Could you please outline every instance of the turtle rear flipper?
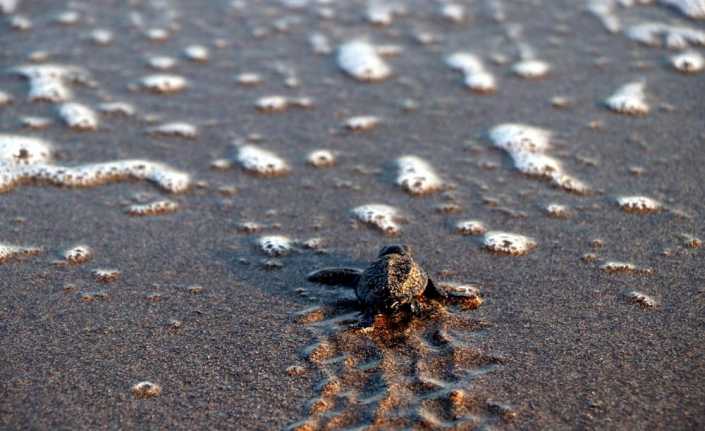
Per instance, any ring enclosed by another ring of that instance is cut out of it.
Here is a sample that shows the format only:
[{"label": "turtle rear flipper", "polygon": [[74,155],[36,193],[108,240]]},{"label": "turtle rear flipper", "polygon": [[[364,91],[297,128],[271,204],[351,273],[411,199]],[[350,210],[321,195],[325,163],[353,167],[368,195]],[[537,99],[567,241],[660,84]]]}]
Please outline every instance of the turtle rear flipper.
[{"label": "turtle rear flipper", "polygon": [[442,300],[447,299],[448,295],[446,291],[438,286],[437,287],[429,277],[424,292],[424,296],[429,299]]},{"label": "turtle rear flipper", "polygon": [[307,280],[312,282],[329,285],[340,285],[353,288],[358,284],[363,271],[356,268],[335,267],[331,268],[325,268],[312,272],[307,275]]}]

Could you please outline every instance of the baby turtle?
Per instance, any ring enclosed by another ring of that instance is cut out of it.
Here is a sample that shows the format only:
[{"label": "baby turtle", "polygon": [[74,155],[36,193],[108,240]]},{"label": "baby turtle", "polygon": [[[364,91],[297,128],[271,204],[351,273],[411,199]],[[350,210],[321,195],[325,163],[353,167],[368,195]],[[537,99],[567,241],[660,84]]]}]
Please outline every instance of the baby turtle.
[{"label": "baby turtle", "polygon": [[356,295],[368,315],[380,313],[391,314],[396,313],[405,308],[415,314],[422,310],[422,303],[427,299],[439,299],[448,297],[446,292],[436,287],[426,273],[413,258],[410,246],[394,244],[383,247],[378,254],[378,258],[364,270],[344,267],[320,269],[309,274],[306,279],[313,282],[330,285],[339,285],[355,288]]}]

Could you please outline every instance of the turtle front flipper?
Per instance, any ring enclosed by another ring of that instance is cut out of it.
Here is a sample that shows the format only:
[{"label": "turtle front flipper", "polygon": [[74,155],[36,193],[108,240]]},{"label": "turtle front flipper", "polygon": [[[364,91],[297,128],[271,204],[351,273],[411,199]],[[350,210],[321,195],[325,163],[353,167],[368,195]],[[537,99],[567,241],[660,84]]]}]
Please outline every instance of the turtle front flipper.
[{"label": "turtle front flipper", "polygon": [[424,292],[424,296],[429,299],[442,300],[447,299],[448,295],[446,291],[440,287],[435,285],[429,277]]},{"label": "turtle front flipper", "polygon": [[330,268],[325,268],[312,272],[307,275],[307,280],[312,282],[329,285],[340,285],[353,288],[357,286],[363,271],[357,268],[335,267]]}]

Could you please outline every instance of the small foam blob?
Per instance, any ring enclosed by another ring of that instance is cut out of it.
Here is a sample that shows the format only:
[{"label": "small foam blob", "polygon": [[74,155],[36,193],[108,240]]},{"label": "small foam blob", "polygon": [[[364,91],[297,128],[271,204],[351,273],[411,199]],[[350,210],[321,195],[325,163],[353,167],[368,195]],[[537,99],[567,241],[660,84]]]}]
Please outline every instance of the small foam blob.
[{"label": "small foam blob", "polygon": [[161,386],[155,383],[148,381],[143,381],[138,383],[137,383],[131,387],[131,392],[133,396],[137,399],[144,399],[156,397],[160,395],[162,391]]},{"label": "small foam blob", "polygon": [[97,281],[103,283],[110,283],[116,281],[120,277],[121,273],[118,269],[96,269],[91,272],[96,280]]},{"label": "small foam blob", "polygon": [[258,239],[258,244],[261,250],[266,254],[273,257],[288,255],[292,249],[292,243],[289,238],[281,235],[270,235],[268,236],[263,236]]},{"label": "small foam blob", "polygon": [[632,213],[644,213],[642,214],[658,212],[662,210],[663,206],[660,202],[645,196],[621,196],[617,198],[617,203],[625,212]]},{"label": "small foam blob", "polygon": [[523,60],[516,63],[512,66],[512,72],[519,77],[526,79],[539,79],[545,77],[549,73],[551,68],[549,64],[543,61],[534,59],[530,59],[526,60]]},{"label": "small foam blob", "polygon": [[131,116],[135,114],[135,108],[131,104],[124,102],[107,102],[99,105],[98,108],[103,114],[114,115]]},{"label": "small foam blob", "polygon": [[98,118],[95,112],[88,106],[74,102],[70,102],[61,104],[58,110],[59,115],[66,125],[74,130],[85,131],[92,131],[98,129]]},{"label": "small foam blob", "polygon": [[370,115],[365,115],[361,116],[357,116],[351,117],[345,120],[344,125],[348,130],[355,131],[365,131],[370,130],[374,128],[380,123],[380,119],[378,117]]},{"label": "small foam blob", "polygon": [[287,162],[272,152],[253,145],[246,145],[239,148],[237,158],[238,161],[244,169],[253,173],[265,176],[277,176],[286,174],[290,169]]},{"label": "small foam blob", "polygon": [[376,25],[385,26],[391,24],[395,15],[404,13],[404,9],[401,4],[397,3],[392,0],[368,0],[366,12],[366,17],[369,22]]},{"label": "small foam blob", "polygon": [[639,305],[645,308],[653,308],[658,306],[658,301],[654,298],[644,293],[634,290],[632,290],[625,293],[625,297],[628,302]]},{"label": "small foam blob", "polygon": [[705,59],[702,54],[696,51],[688,51],[673,55],[670,59],[672,66],[681,73],[692,74],[700,72],[705,68]]},{"label": "small foam blob", "polygon": [[16,259],[24,257],[33,256],[40,254],[43,250],[41,248],[32,246],[20,246],[4,243],[0,243],[0,264],[1,264],[10,260]]},{"label": "small foam blob", "polygon": [[490,93],[496,91],[496,82],[494,76],[487,71],[479,58],[473,54],[462,52],[457,52],[446,57],[445,61],[448,66],[454,69],[461,71],[465,76],[465,85],[471,90],[478,93]]},{"label": "small foam blob", "polygon": [[289,107],[309,108],[313,106],[313,102],[309,97],[292,98],[279,95],[272,95],[259,98],[254,105],[259,111],[266,112],[281,112],[286,111]]},{"label": "small foam blob", "polygon": [[320,150],[316,150],[310,153],[307,158],[308,163],[313,166],[319,168],[330,167],[335,165],[336,159],[334,153],[329,150],[322,149]]},{"label": "small foam blob", "polygon": [[65,102],[73,96],[70,90],[66,85],[66,81],[73,79],[78,75],[77,68],[54,64],[42,64],[17,67],[14,71],[29,81],[29,101]]},{"label": "small foam blob", "polygon": [[494,146],[507,151],[513,159],[516,168],[523,173],[530,176],[550,180],[552,184],[565,190],[581,194],[589,193],[589,187],[579,180],[565,173],[559,161],[544,154],[550,147],[551,131],[518,123],[506,123],[494,127],[489,132],[489,137]]},{"label": "small foam blob", "polygon": [[659,0],[662,4],[673,7],[680,11],[684,15],[690,18],[695,19],[705,19],[705,0]]},{"label": "small foam blob", "polygon": [[183,122],[169,122],[171,123],[166,123],[156,126],[148,128],[147,133],[151,135],[170,137],[177,137],[189,139],[193,139],[197,137],[198,133],[197,127],[191,124]]},{"label": "small foam blob", "polygon": [[486,227],[481,221],[477,220],[465,220],[463,221],[459,221],[456,225],[456,231],[462,235],[473,236],[484,235],[487,231]]},{"label": "small foam blob", "polygon": [[113,42],[114,38],[113,34],[110,30],[104,29],[94,29],[90,34],[91,39],[96,45],[101,46],[105,46],[109,45]]},{"label": "small foam blob", "polygon": [[187,88],[188,84],[187,80],[181,76],[166,74],[156,74],[143,77],[140,81],[140,83],[143,88],[152,92],[162,94],[168,94],[180,92]]},{"label": "small foam blob", "polygon": [[63,252],[63,257],[66,262],[73,265],[77,265],[85,263],[91,260],[94,254],[92,249],[86,245],[77,245]]},{"label": "small foam blob", "polygon": [[241,85],[246,86],[252,86],[262,84],[263,80],[259,74],[250,72],[244,72],[239,74],[235,77],[236,81]]},{"label": "small foam blob", "polygon": [[650,106],[646,103],[645,88],[645,83],[640,81],[635,81],[624,85],[618,88],[616,92],[605,100],[605,105],[614,112],[627,115],[642,116],[648,114],[650,110]]},{"label": "small foam blob", "polygon": [[203,63],[208,62],[210,55],[208,48],[202,45],[190,45],[184,49],[184,56],[188,59],[194,62]]},{"label": "small foam blob", "polygon": [[367,42],[362,40],[354,40],[342,44],[338,49],[337,61],[340,68],[350,76],[360,81],[367,82],[380,81],[388,78],[391,74],[391,69],[380,56],[374,46]]},{"label": "small foam blob", "polygon": [[410,194],[419,196],[431,193],[440,189],[444,185],[442,181],[428,162],[416,156],[402,156],[397,160],[398,172],[396,183]]},{"label": "small foam blob", "polygon": [[466,11],[464,6],[460,4],[456,3],[446,3],[442,5],[440,10],[441,16],[452,22],[457,23],[463,22],[466,17]]},{"label": "small foam blob", "polygon": [[171,200],[163,199],[144,204],[137,204],[129,206],[126,213],[131,216],[137,216],[141,217],[148,216],[154,216],[176,212],[179,208],[179,204],[176,202]]},{"label": "small foam blob", "polygon": [[172,68],[176,65],[177,61],[175,58],[167,56],[155,56],[147,59],[147,62],[150,67],[156,70],[167,70]]},{"label": "small foam blob", "polygon": [[495,253],[514,256],[526,255],[530,251],[536,247],[536,241],[529,237],[512,233],[497,231],[490,231],[485,234],[483,241],[484,248]]},{"label": "small foam blob", "polygon": [[399,213],[397,209],[391,206],[383,204],[370,204],[357,207],[352,210],[353,215],[361,222],[371,225],[379,229],[388,235],[395,235],[399,233],[401,229],[397,221],[399,217]]},{"label": "small foam blob", "polygon": [[667,47],[673,49],[684,49],[692,45],[705,45],[705,31],[685,26],[673,26],[656,22],[646,22],[637,24],[627,29],[625,33],[628,38],[634,41],[650,46],[662,46],[662,37]]},{"label": "small foam blob", "polygon": [[0,91],[0,106],[5,106],[11,103],[12,103],[13,99],[11,95],[3,91]]},{"label": "small foam blob", "polygon": [[316,32],[310,35],[309,42],[315,54],[324,55],[330,54],[333,51],[328,38],[324,34]]},{"label": "small foam blob", "polygon": [[572,213],[570,208],[564,205],[555,203],[551,203],[546,206],[546,212],[549,217],[565,219],[570,217]]}]

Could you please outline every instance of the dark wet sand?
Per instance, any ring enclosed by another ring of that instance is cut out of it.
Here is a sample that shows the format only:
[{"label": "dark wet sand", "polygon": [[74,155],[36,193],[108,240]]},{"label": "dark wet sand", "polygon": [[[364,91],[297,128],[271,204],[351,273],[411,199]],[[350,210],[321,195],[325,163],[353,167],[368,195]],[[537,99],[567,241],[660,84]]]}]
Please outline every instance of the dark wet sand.
[{"label": "dark wet sand", "polygon": [[[501,82],[497,96],[473,96],[461,87],[461,76],[444,66],[441,55],[456,49],[490,49],[483,41],[503,35],[497,24],[477,18],[475,25],[456,31],[422,7],[390,28],[373,28],[359,19],[360,8],[342,7],[339,20],[320,25],[337,40],[368,33],[378,42],[401,44],[406,52],[389,61],[402,77],[366,87],[340,74],[332,57],[314,56],[307,43],[312,14],[296,13],[304,20],[288,33],[254,39],[249,31],[282,16],[281,8],[248,10],[240,15],[222,13],[224,1],[205,7],[178,3],[183,28],[164,44],[149,43],[138,33],[127,34],[126,13],[110,0],[84,9],[97,23],[65,27],[44,23],[64,8],[54,2],[25,1],[20,10],[36,22],[31,32],[13,32],[4,21],[0,65],[22,65],[30,51],[46,49],[58,63],[84,65],[100,85],[97,89],[74,87],[77,100],[95,106],[100,91],[134,104],[139,111],[202,125],[197,141],[148,138],[140,120],[104,117],[99,132],[76,133],[58,123],[43,131],[21,131],[18,118],[27,114],[55,117],[53,105],[26,102],[27,83],[9,75],[0,76],[0,88],[14,96],[15,104],[0,108],[0,128],[3,132],[43,137],[55,142],[64,163],[143,157],[170,163],[209,185],[175,197],[185,208],[171,215],[135,219],[124,214],[124,203],[136,193],[162,194],[148,183],[124,183],[83,190],[25,187],[0,195],[1,242],[44,246],[43,256],[0,265],[0,422],[3,429],[279,429],[303,419],[320,377],[301,352],[313,341],[305,328],[293,321],[292,314],[319,301],[296,293],[308,271],[325,265],[365,264],[389,238],[349,220],[350,207],[380,201],[398,207],[410,218],[397,239],[411,244],[435,278],[479,282],[486,302],[470,316],[490,323],[477,339],[477,349],[502,358],[503,365],[477,379],[469,390],[479,399],[511,404],[517,418],[494,425],[499,429],[698,429],[705,427],[705,269],[702,250],[685,250],[670,258],[660,254],[665,247],[679,249],[681,233],[705,236],[704,79],[676,74],[663,65],[667,50],[639,47],[618,35],[607,35],[597,21],[568,2],[554,2],[539,12],[525,5],[507,8],[508,20],[523,22],[528,40],[555,68],[550,78],[532,83],[507,76],[508,67],[491,66]],[[556,130],[565,169],[603,193],[586,197],[574,196],[513,172],[508,158],[480,137],[489,127],[512,120]],[[128,92],[125,85],[149,73],[142,60],[149,53],[178,55],[190,43],[207,43],[223,37],[231,46],[211,51],[212,60],[204,66],[182,61],[175,71],[191,79],[192,89],[170,97]],[[379,172],[360,173],[358,167],[377,171],[407,151],[425,158],[458,187],[452,194],[463,212],[443,215],[433,208],[449,199],[448,195],[410,198]],[[275,180],[252,177],[238,168],[223,172],[208,169],[211,160],[229,155],[232,138],[262,133],[263,145],[291,161],[292,174]],[[323,237],[332,254],[303,251],[284,258],[281,270],[263,270],[253,236],[237,233],[238,222],[280,223],[280,232],[293,238]],[[492,228],[534,236],[540,245],[526,257],[500,257],[482,251],[477,241],[453,233],[455,221],[479,218]],[[654,111],[643,119],[612,114],[596,104],[618,86],[645,76]],[[691,215],[685,219],[669,211],[653,215],[626,215],[612,203],[612,196],[635,193],[654,197]],[[263,116],[252,108],[256,97],[279,93],[314,97],[315,109]],[[605,241],[597,256],[654,268],[654,275],[610,274],[580,260],[597,237]],[[60,250],[84,242],[97,251],[93,261],[80,267],[58,268],[52,265]],[[350,134],[338,130],[341,119],[353,114],[379,114],[386,123],[370,133]],[[341,151],[337,168],[316,171],[304,163],[305,154],[320,147]],[[101,25],[117,32],[112,47],[95,48],[80,36]],[[269,59],[280,59],[297,68],[301,89],[287,89]],[[659,298],[661,305],[652,311],[624,301],[623,292],[633,288]],[[161,397],[135,401],[129,387],[144,379],[162,385]],[[410,36],[417,27],[443,34],[447,40],[438,46],[420,47]],[[577,214],[566,221],[547,218],[542,208],[553,201],[571,205]],[[236,72],[260,71],[266,82],[258,88],[238,87],[231,78]],[[122,270],[121,279],[106,286],[94,282],[90,270],[104,267]],[[528,218],[511,218],[484,203],[485,196],[499,199],[499,206],[527,212]],[[571,109],[553,110],[548,99],[563,94],[577,101]],[[634,16],[674,19],[667,10],[648,8]],[[84,303],[81,292],[106,290],[108,299]],[[565,35],[551,29],[556,15],[564,16],[571,29]],[[420,103],[416,112],[403,113],[399,103],[407,97]],[[216,191],[220,185],[237,185],[238,194],[225,198]],[[304,376],[287,376],[290,364],[308,367]],[[598,55],[611,60],[601,69],[592,64]],[[645,175],[630,175],[630,165],[645,167]],[[499,164],[493,171],[479,167],[482,160]],[[351,181],[357,190],[336,186],[337,180]],[[185,288],[202,284],[204,292],[194,295]],[[594,158],[597,166],[585,165],[576,156]],[[163,295],[157,303],[144,298],[155,291]],[[169,328],[169,319],[184,321],[180,329]],[[588,128],[590,121],[602,121],[603,130]],[[674,105],[675,112],[659,109],[660,102]],[[559,36],[561,45],[551,45],[547,36]],[[637,71],[634,59],[643,60],[647,67]],[[510,42],[498,45],[511,56]]]}]

